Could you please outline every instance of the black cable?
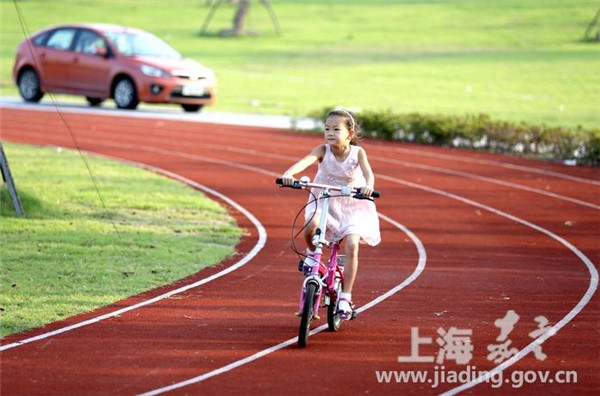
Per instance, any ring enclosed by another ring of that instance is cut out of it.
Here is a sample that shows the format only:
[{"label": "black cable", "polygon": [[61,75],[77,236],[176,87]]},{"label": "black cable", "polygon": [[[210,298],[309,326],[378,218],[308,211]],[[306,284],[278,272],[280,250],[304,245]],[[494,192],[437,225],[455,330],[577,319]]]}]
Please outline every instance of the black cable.
[{"label": "black cable", "polygon": [[[93,184],[95,190],[100,200],[105,213],[116,233],[120,240],[121,237],[113,218],[108,210],[90,166],[87,159],[83,154],[74,133],[66,120],[60,106],[56,101],[53,92],[47,92],[56,111],[68,131],[74,144],[74,145],[83,161]],[[17,13],[19,22],[25,39],[32,58],[38,70],[42,70],[40,66],[37,62],[34,51],[31,45],[31,41],[26,39],[29,39],[30,33],[21,11],[17,3],[17,0],[12,0]],[[41,73],[39,73],[40,86],[46,86]]]},{"label": "black cable", "polygon": [[302,253],[297,249],[295,241],[296,239],[313,219],[316,213],[316,211],[312,213],[310,218],[306,221],[303,227],[294,235],[294,230],[296,222],[301,213],[305,210],[306,207],[313,203],[318,201],[318,199],[315,195],[311,190],[306,190],[311,194],[314,199],[310,200],[299,210],[294,219],[291,228],[292,234],[291,243],[291,247],[292,251],[296,253],[301,261],[306,258],[306,254]]},{"label": "black cable", "polygon": [[[305,205],[302,206],[296,215],[293,221],[291,228],[292,233],[291,244],[291,250],[298,255],[299,259],[303,261],[306,257],[306,254],[300,252],[297,248],[295,240],[304,230],[312,220],[316,214],[316,211],[312,213],[310,218],[306,221],[304,225],[298,232],[294,234],[294,228],[300,214],[304,211],[306,207],[315,202],[326,197],[318,197],[310,190],[306,190],[311,194],[313,199],[308,201]],[[326,198],[334,198],[347,197],[347,195],[330,195]]]}]

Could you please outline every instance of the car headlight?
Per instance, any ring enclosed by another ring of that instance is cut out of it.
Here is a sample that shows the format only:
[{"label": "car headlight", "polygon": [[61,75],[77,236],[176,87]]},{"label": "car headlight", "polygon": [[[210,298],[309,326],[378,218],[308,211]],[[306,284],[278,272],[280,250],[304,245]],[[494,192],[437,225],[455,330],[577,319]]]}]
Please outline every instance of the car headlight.
[{"label": "car headlight", "polygon": [[140,68],[141,71],[144,75],[154,77],[168,77],[169,75],[170,74],[163,70],[162,69],[147,65],[141,65]]},{"label": "car headlight", "polygon": [[217,82],[215,74],[211,71],[208,71],[207,74],[207,78],[206,76],[207,82],[211,85],[217,85]]}]

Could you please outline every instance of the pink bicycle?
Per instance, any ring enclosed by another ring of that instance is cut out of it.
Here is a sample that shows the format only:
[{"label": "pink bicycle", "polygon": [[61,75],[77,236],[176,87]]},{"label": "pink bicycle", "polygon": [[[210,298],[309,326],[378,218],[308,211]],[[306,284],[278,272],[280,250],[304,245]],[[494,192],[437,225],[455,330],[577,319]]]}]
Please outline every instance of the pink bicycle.
[{"label": "pink bicycle", "polygon": [[[301,258],[298,269],[303,272],[305,276],[300,294],[299,309],[297,315],[301,318],[299,327],[298,344],[300,348],[306,347],[310,331],[311,321],[320,319],[319,310],[322,298],[327,309],[327,323],[330,331],[337,331],[341,328],[342,320],[337,310],[340,294],[343,288],[344,280],[344,256],[338,254],[341,241],[330,242],[325,239],[327,222],[327,216],[320,216],[319,224],[312,241],[316,248],[312,261],[313,265],[307,264],[307,260]],[[328,213],[329,202],[330,198],[351,196],[357,199],[366,199],[377,198],[381,195],[376,191],[369,197],[363,196],[359,189],[346,186],[334,186],[311,183],[309,177],[303,177],[287,187],[296,189],[317,188],[322,189],[316,199],[319,213]],[[331,248],[331,254],[327,263],[323,259],[323,247]],[[292,237],[292,249],[300,256],[306,256],[295,249],[294,240],[299,233]],[[351,319],[355,319],[358,313],[353,309]],[[276,183],[283,186],[283,179],[277,178]],[[339,195],[331,195],[332,191],[339,192]]]}]

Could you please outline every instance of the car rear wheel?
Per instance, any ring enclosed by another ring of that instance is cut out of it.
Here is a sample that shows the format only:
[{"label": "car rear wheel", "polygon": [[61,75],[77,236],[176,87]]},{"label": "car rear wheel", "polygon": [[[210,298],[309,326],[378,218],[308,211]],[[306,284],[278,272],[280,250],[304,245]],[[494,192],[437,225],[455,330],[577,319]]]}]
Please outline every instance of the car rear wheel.
[{"label": "car rear wheel", "polygon": [[197,112],[204,106],[200,105],[186,104],[182,104],[181,106],[185,112]]},{"label": "car rear wheel", "polygon": [[95,107],[100,105],[104,100],[104,99],[92,97],[86,97],[86,99],[90,106],[91,106]]},{"label": "car rear wheel", "polygon": [[22,71],[18,79],[18,86],[20,94],[25,101],[30,102],[39,102],[44,94],[41,89],[40,80],[37,74],[33,69],[27,69]]},{"label": "car rear wheel", "polygon": [[115,102],[118,108],[125,109],[135,109],[139,102],[135,86],[132,80],[128,78],[123,78],[116,83],[114,88],[113,95]]}]

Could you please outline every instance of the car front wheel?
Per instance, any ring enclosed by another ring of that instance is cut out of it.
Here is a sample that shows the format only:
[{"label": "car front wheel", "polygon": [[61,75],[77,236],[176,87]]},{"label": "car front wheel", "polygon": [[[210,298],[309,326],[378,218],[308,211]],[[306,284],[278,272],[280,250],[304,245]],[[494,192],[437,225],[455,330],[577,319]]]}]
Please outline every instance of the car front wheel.
[{"label": "car front wheel", "polygon": [[181,104],[182,107],[185,112],[198,112],[202,107],[202,105],[185,104]]},{"label": "car front wheel", "polygon": [[37,74],[34,70],[30,69],[26,69],[19,75],[18,82],[18,86],[20,94],[25,101],[30,102],[39,102],[44,94],[41,89],[40,80]]},{"label": "car front wheel", "polygon": [[128,78],[123,78],[117,82],[114,88],[113,96],[116,104],[118,108],[125,109],[135,109],[139,102],[135,86],[132,80]]}]

